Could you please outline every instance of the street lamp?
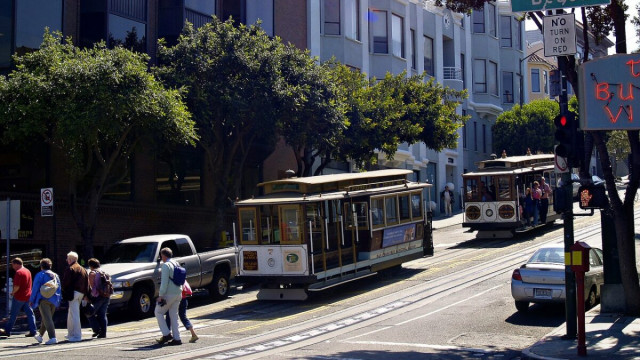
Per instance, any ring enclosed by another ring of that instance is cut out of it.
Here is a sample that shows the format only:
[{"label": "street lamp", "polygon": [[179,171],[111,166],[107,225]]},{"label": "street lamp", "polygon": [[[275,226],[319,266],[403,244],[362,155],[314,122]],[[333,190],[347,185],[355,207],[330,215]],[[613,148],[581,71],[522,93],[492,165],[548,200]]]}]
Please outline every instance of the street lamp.
[{"label": "street lamp", "polygon": [[544,48],[541,48],[519,60],[520,78],[520,94],[519,99],[520,111],[522,111],[523,101],[523,95],[524,89],[523,82],[524,76],[523,71],[522,64],[524,61],[538,52]]}]

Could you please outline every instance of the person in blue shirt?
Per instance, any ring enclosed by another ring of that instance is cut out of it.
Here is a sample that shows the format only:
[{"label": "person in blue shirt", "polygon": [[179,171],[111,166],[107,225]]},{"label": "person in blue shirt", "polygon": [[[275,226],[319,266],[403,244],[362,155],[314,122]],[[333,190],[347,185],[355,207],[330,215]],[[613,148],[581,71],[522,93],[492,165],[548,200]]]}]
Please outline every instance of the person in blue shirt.
[{"label": "person in blue shirt", "polygon": [[[35,337],[38,343],[42,343],[45,330],[48,334],[49,340],[44,344],[49,345],[56,344],[57,342],[55,331],[55,327],[53,319],[53,315],[57,307],[59,307],[61,300],[61,289],[59,276],[51,270],[52,266],[51,260],[47,258],[43,258],[40,262],[40,267],[41,271],[34,278],[31,296],[29,301],[32,308],[38,307],[41,317],[41,325]],[[40,290],[41,286],[50,281],[54,280],[57,285],[55,292],[51,297],[47,298],[42,295]]]}]

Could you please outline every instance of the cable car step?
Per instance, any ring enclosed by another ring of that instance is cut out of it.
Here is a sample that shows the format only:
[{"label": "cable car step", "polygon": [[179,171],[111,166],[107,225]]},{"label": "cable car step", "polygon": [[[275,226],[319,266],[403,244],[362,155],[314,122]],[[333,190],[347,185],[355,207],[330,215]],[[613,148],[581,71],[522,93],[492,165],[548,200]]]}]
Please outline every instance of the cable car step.
[{"label": "cable car step", "polygon": [[303,301],[308,298],[308,294],[305,289],[301,288],[291,288],[281,289],[261,288],[257,295],[257,300],[288,300]]},{"label": "cable car step", "polygon": [[343,284],[349,282],[360,279],[375,275],[377,274],[377,272],[373,272],[366,270],[368,271],[361,271],[355,274],[349,274],[322,282],[315,283],[309,286],[308,291],[320,291]]}]

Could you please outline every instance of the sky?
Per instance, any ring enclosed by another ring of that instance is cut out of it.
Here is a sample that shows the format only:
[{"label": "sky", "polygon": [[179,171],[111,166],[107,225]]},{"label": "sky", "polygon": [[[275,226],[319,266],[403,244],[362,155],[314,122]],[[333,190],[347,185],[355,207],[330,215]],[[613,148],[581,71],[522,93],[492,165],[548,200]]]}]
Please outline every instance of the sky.
[{"label": "sky", "polygon": [[[638,10],[637,12],[636,7],[640,2],[640,0],[625,0],[625,2],[629,8],[627,12],[630,16],[626,22],[626,34],[628,43],[627,50],[629,53],[640,48],[640,43],[636,33],[634,25],[630,21],[633,17],[638,15]],[[525,26],[527,30],[534,30],[538,28],[533,21],[527,19]],[[612,42],[615,42],[615,38],[612,34],[609,38]],[[615,46],[610,49],[610,54],[615,53]],[[579,16],[576,16],[577,21]]]}]

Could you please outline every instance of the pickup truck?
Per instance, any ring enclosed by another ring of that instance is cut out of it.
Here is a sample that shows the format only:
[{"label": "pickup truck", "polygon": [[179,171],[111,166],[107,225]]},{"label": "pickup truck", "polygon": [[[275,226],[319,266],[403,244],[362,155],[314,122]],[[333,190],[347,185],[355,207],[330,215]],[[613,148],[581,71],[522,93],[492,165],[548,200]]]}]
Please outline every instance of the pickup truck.
[{"label": "pickup truck", "polygon": [[160,273],[161,269],[160,250],[166,247],[172,249],[173,259],[183,266],[187,272],[187,280],[192,288],[207,288],[211,296],[216,300],[225,299],[230,293],[230,280],[236,275],[236,247],[230,247],[201,253],[197,253],[192,241],[187,235],[173,234],[138,237],[122,240],[114,244],[106,253],[101,269],[110,274],[115,293],[111,296],[110,309],[119,309],[124,308],[138,318],[148,317],[154,313],[155,299],[158,295],[160,284]]}]

